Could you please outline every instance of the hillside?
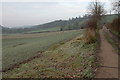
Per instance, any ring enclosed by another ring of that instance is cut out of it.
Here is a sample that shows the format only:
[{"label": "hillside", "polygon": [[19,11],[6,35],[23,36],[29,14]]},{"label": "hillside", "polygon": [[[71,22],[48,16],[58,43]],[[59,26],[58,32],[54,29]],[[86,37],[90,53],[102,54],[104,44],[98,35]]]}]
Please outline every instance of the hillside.
[{"label": "hillside", "polygon": [[[84,17],[80,18],[82,17],[78,17],[67,20],[58,20],[51,22],[40,25],[36,25],[29,28],[30,27],[26,28],[12,28],[2,27],[2,32],[5,33],[36,33],[41,32],[39,33],[43,32],[47,32],[58,31],[73,30],[84,28],[86,27],[85,21],[86,22],[89,18],[89,16],[86,17],[85,15]],[[117,15],[113,14],[111,15],[107,15],[103,16],[103,19],[101,21],[102,24],[105,23],[111,22],[113,19],[117,18]]]},{"label": "hillside", "polygon": [[115,18],[119,17],[115,14],[111,14],[113,15],[107,15],[103,16],[101,23],[102,22],[103,23],[107,23],[112,22]]},{"label": "hillside", "polygon": [[84,25],[84,21],[88,18],[83,17],[85,18],[77,17],[75,18],[74,18],[67,20],[58,20],[51,22],[40,25],[36,25],[29,28],[12,28],[2,27],[2,32],[5,33],[28,33],[31,32],[29,33],[33,32],[31,33],[36,32],[46,32],[53,31],[68,30],[72,30],[79,29]]}]

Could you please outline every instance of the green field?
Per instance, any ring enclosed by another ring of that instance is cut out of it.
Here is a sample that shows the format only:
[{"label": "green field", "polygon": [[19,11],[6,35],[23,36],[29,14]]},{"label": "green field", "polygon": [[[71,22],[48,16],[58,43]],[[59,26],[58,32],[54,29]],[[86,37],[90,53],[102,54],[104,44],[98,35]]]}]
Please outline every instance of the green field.
[{"label": "green field", "polygon": [[110,23],[111,22],[118,17],[117,15],[113,14],[114,15],[109,15],[103,16],[101,22],[104,23]]},{"label": "green field", "polygon": [[44,33],[28,34],[21,34],[3,35],[3,40],[2,38],[3,42],[2,41],[3,45],[2,43],[3,50],[2,48],[3,54],[2,53],[3,63],[3,69],[9,68],[10,67],[15,64],[30,58],[31,57],[32,57],[39,54],[39,53],[44,51],[52,45],[61,41],[67,40],[71,39],[79,34],[81,34],[84,32],[79,30],[74,30],[72,31],[68,31],[54,32]]},{"label": "green field", "polygon": [[31,33],[44,32],[51,32],[56,31],[60,31],[60,27],[53,27],[51,28],[46,28],[38,30],[28,32],[26,33]]},{"label": "green field", "polygon": [[[15,68],[6,72],[3,72],[3,78],[93,78],[94,76],[94,69],[96,59],[95,56],[96,47],[96,43],[86,45],[82,40],[83,35],[78,33],[81,31],[75,31],[73,32],[68,32],[64,34],[65,37],[65,34],[68,35],[67,33],[72,34],[75,32],[75,34],[79,34],[76,37],[68,41],[58,42],[60,43],[55,44],[50,47],[44,52],[40,54],[40,57],[33,59],[33,60],[26,63],[22,64],[17,68]],[[61,34],[63,34],[62,32]],[[72,38],[72,35],[71,36]]]}]

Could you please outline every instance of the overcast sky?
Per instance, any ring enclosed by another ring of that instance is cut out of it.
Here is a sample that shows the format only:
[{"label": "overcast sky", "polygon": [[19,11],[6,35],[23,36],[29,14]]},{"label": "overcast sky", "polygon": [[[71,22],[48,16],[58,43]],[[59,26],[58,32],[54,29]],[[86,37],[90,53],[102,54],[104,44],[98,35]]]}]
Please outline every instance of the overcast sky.
[{"label": "overcast sky", "polygon": [[[12,27],[28,25],[34,25],[41,24],[49,22],[56,20],[60,20],[60,19],[64,20],[74,17],[86,14],[86,11],[88,7],[88,5],[91,0],[38,0],[40,1],[36,0],[28,0],[30,1],[26,0],[22,1],[24,0],[19,1],[21,0],[11,0],[11,3],[10,0],[6,0],[2,2],[2,13],[0,13],[0,17],[2,17],[2,23],[0,23],[1,24],[4,26],[8,27]],[[108,11],[110,8],[110,4],[108,0],[103,0],[105,3],[105,7]],[[1,6],[0,8],[1,10]]]}]

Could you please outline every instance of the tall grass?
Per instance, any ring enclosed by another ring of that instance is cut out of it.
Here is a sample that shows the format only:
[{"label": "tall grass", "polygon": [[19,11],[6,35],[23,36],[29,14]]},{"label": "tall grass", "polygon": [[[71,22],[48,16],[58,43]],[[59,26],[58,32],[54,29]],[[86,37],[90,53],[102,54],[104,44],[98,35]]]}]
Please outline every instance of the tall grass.
[{"label": "tall grass", "polygon": [[96,41],[96,34],[95,30],[88,28],[85,34],[85,41],[84,39],[85,43],[90,43],[88,44],[93,43]]},{"label": "tall grass", "polygon": [[90,19],[87,23],[87,28],[84,39],[85,43],[90,43],[88,44],[93,43],[96,41],[96,31],[97,25],[97,21],[93,20],[95,19]]}]

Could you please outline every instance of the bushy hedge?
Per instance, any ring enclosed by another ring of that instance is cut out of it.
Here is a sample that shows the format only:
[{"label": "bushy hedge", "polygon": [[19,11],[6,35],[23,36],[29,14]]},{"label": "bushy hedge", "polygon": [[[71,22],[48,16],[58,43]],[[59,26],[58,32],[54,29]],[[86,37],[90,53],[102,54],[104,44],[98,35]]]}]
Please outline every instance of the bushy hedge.
[{"label": "bushy hedge", "polygon": [[110,29],[111,29],[119,33],[120,35],[120,17],[118,18],[113,20],[113,21],[110,25]]}]

